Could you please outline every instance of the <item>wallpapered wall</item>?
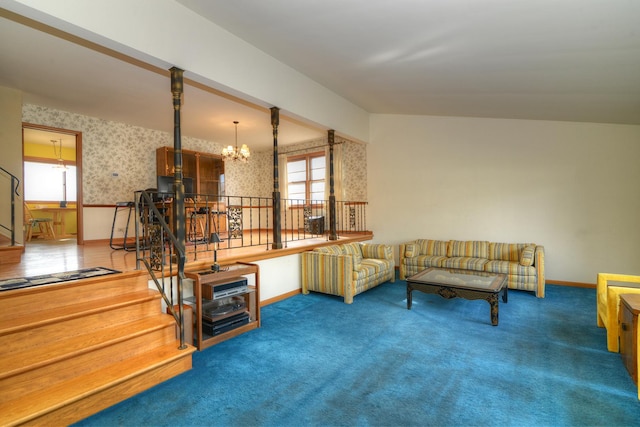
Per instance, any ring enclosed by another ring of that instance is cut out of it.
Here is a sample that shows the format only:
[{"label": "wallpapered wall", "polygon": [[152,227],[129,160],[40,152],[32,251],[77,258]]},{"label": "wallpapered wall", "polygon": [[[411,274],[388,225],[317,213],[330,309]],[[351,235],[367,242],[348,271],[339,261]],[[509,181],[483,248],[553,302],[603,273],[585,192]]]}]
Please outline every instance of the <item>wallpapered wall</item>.
[{"label": "wallpapered wall", "polygon": [[[167,132],[149,129],[24,103],[22,110],[23,122],[82,132],[83,200],[84,205],[112,205],[119,201],[133,200],[133,191],[156,187],[156,163],[155,152],[158,147],[173,146],[173,135]],[[250,160],[247,164],[229,162],[225,164],[225,191],[227,195],[271,197],[273,189],[273,170],[272,150],[264,152],[253,152]],[[345,200],[365,201],[367,196],[366,175],[366,145],[336,138],[336,142],[344,142],[344,172]],[[223,145],[215,142],[182,136],[182,149],[213,153],[218,153],[223,149]],[[291,150],[319,144],[318,140],[286,147]]]}]

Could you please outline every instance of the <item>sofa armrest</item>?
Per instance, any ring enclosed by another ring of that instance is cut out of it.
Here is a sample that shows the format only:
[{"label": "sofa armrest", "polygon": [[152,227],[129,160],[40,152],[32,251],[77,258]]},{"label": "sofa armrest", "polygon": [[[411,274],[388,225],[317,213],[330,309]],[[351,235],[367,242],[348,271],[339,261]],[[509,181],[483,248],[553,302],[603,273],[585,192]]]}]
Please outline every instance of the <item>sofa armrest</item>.
[{"label": "sofa armrest", "polygon": [[402,243],[399,246],[399,258],[398,262],[399,268],[399,276],[400,280],[405,280],[406,278],[406,270],[405,261],[403,261],[407,258],[406,253],[407,245],[414,244],[417,242],[415,241],[416,240],[408,242]]},{"label": "sofa armrest", "polygon": [[545,265],[544,267],[545,260],[545,256],[544,247],[538,244],[535,249],[534,257],[534,265],[537,271],[537,287],[535,293],[537,298],[545,298]]},{"label": "sofa armrest", "polygon": [[596,294],[598,311],[601,311],[600,307],[606,309],[607,291],[608,281],[624,282],[635,283],[640,283],[640,276],[636,275],[631,275],[611,273],[597,273],[597,292]]},{"label": "sofa armrest", "polygon": [[350,255],[337,255],[309,251],[301,253],[301,258],[302,294],[308,294],[310,290],[344,297],[344,302],[348,304],[352,303],[354,295],[353,282],[353,257]]}]

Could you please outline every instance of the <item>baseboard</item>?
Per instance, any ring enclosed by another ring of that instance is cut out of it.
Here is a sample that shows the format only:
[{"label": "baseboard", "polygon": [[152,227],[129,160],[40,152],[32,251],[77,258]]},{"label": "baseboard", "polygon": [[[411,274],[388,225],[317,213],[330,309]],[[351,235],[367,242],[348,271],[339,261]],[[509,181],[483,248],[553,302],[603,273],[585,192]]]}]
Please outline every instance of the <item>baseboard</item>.
[{"label": "baseboard", "polygon": [[596,284],[577,282],[564,281],[554,280],[545,280],[546,284],[564,286],[576,287],[587,288],[591,288],[595,289],[597,287]]},{"label": "baseboard", "polygon": [[262,307],[281,301],[299,294],[301,293],[301,289],[298,289],[291,291],[266,300],[260,302],[260,307]]}]

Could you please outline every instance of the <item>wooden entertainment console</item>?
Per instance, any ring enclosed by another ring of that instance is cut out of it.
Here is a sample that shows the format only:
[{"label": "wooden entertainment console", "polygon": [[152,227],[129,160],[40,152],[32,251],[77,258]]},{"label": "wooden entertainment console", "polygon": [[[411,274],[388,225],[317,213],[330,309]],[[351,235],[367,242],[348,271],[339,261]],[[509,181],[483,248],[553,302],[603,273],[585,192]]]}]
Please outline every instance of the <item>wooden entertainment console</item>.
[{"label": "wooden entertainment console", "polygon": [[[260,327],[259,270],[258,265],[249,263],[237,263],[232,265],[222,266],[220,271],[206,270],[185,273],[186,277],[194,281],[194,296],[185,299],[185,303],[192,305],[194,312],[194,345],[201,350],[239,335],[243,333]],[[245,312],[249,315],[248,322],[216,335],[210,335],[203,328],[203,323],[207,321],[203,317],[203,306],[214,301],[205,297],[214,298],[215,287],[223,285],[234,279],[251,274],[255,275],[255,284],[246,286],[246,290],[233,296],[243,298],[245,307],[240,310],[216,316],[214,320],[222,322],[233,317]]]}]

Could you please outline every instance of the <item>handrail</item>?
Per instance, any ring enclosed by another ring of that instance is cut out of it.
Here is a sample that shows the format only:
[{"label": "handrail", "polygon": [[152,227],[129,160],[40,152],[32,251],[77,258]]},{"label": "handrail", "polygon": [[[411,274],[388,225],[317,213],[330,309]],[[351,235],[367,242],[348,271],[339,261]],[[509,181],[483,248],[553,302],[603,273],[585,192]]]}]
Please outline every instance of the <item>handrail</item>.
[{"label": "handrail", "polygon": [[11,192],[10,190],[11,198],[11,203],[10,201],[11,209],[11,224],[10,228],[6,227],[4,224],[0,224],[0,228],[1,227],[11,232],[11,246],[15,246],[15,200],[16,196],[20,196],[18,189],[20,184],[20,180],[14,175],[2,167],[0,167],[0,170],[5,173],[11,177]]},{"label": "handrail", "polygon": [[[180,349],[186,348],[185,341],[183,303],[183,280],[186,278],[184,274],[184,262],[178,263],[177,280],[177,301],[178,311],[174,310],[173,291],[173,264],[169,261],[169,287],[170,295],[167,295],[167,290],[164,284],[166,275],[162,274],[162,284],[154,271],[158,266],[161,272],[164,272],[165,257],[164,248],[166,239],[169,244],[169,258],[172,258],[173,250],[175,250],[177,256],[186,261],[186,254],[184,246],[180,244],[164,219],[164,215],[160,212],[147,191],[139,191],[138,203],[135,203],[136,218],[143,218],[143,232],[140,234],[140,221],[135,220],[136,250],[136,268],[140,270],[140,263],[143,263],[166,304],[169,312],[174,318],[180,331]],[[159,245],[160,255],[159,266],[151,262],[145,257],[145,248],[148,244],[150,251],[150,259],[153,255],[154,245]],[[153,218],[153,224],[160,229],[158,233],[159,238],[157,242],[148,235],[149,218]]]}]

